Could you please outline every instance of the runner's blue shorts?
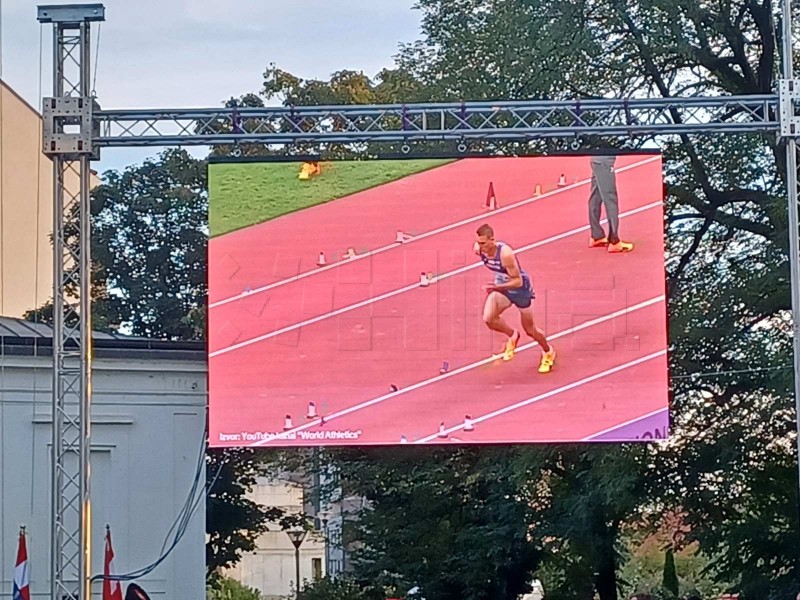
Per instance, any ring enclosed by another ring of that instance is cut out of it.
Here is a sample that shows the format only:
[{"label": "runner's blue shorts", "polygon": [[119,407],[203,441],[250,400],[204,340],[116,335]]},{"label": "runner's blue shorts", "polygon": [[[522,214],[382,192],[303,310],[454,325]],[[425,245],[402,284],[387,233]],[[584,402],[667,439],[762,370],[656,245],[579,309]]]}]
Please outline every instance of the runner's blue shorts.
[{"label": "runner's blue shorts", "polygon": [[513,289],[505,290],[499,292],[506,296],[516,307],[524,309],[530,307],[535,296],[533,289],[529,286],[522,285],[522,287]]}]

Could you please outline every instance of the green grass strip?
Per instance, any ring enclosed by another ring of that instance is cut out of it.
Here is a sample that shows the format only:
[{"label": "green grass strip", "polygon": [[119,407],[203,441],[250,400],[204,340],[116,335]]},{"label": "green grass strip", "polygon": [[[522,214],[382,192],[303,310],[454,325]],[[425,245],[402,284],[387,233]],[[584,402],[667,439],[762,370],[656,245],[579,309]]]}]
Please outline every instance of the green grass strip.
[{"label": "green grass strip", "polygon": [[445,164],[452,161],[448,159],[413,159],[409,160],[390,160],[323,162],[321,174],[304,181],[297,179],[301,163],[220,163],[209,165],[209,188],[210,192],[209,225],[211,235],[216,236],[272,219],[285,214],[333,200]]}]

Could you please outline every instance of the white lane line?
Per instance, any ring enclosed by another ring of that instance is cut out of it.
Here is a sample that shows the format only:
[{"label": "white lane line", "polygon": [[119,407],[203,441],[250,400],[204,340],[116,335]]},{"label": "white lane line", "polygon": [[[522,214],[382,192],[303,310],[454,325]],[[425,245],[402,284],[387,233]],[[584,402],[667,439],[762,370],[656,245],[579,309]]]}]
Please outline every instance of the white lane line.
[{"label": "white lane line", "polygon": [[[666,354],[666,348],[639,358],[581,379],[561,387],[527,399],[475,418],[470,419],[473,424],[477,424],[540,401],[610,375],[635,366]],[[465,428],[463,424],[449,428],[412,442],[416,444],[423,444],[438,439],[444,434],[448,434]]]},{"label": "white lane line", "polygon": [[665,407],[656,410],[644,415],[619,424],[613,426],[591,435],[582,439],[582,441],[590,441],[593,439],[606,434],[646,419],[669,410]]},{"label": "white lane line", "polygon": [[[332,269],[399,247],[400,243],[392,243],[352,258],[332,263],[314,270],[304,272],[297,275],[238,294],[209,304],[209,309],[217,307],[247,297]],[[585,179],[561,188],[533,197],[528,198],[493,211],[492,215],[498,214],[524,206],[533,202],[547,198],[563,192],[569,191],[590,183],[591,179]],[[486,219],[486,215],[482,214],[449,224],[413,237],[410,241],[403,243],[402,246],[406,246],[416,241],[474,222]],[[659,155],[614,170],[617,174],[661,159]]]},{"label": "white lane line", "polygon": [[[212,358],[283,334],[321,321],[383,300],[419,288],[419,284],[415,283],[332,311],[258,336],[209,353],[209,357]],[[516,249],[514,253],[521,253],[562,239],[589,230],[589,225],[585,225]],[[484,267],[481,261],[444,273],[433,278],[431,285],[448,278],[479,267]],[[657,201],[619,214],[620,219],[631,216],[662,205],[662,201]]]},{"label": "white lane line", "polygon": [[[398,390],[327,415],[323,415],[325,423],[401,395],[427,386],[495,361],[497,357],[491,356],[439,375],[421,381]],[[665,296],[661,295],[631,306],[585,322],[549,336],[548,339],[557,339],[607,321],[665,301]],[[255,442],[251,446],[260,446],[276,439],[285,439],[299,432],[322,424],[322,419],[316,419],[303,425]],[[536,342],[530,342],[517,348],[517,353],[527,350],[536,346]]]}]

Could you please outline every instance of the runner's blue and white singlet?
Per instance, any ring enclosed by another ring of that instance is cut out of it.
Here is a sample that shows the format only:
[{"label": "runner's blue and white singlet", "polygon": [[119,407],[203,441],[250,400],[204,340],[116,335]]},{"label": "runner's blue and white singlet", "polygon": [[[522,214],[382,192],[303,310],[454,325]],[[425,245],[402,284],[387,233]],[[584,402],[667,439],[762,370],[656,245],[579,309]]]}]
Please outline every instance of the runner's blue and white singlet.
[{"label": "runner's blue and white singlet", "polygon": [[[506,243],[499,241],[495,243],[497,247],[493,257],[486,256],[482,251],[480,255],[483,262],[488,269],[495,273],[495,284],[507,283],[510,279],[507,269],[503,266],[501,258],[501,252],[502,248]],[[522,268],[516,255],[515,259],[522,278],[522,288],[531,288],[531,282],[529,276]]]}]

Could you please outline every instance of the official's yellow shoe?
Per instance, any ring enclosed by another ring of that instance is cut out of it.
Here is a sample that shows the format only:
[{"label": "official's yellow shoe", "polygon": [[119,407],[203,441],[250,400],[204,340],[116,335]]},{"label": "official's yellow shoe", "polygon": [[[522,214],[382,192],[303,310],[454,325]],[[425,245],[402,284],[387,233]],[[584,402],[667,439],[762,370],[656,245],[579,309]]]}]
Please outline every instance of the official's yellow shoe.
[{"label": "official's yellow shoe", "polygon": [[634,248],[634,244],[627,242],[619,241],[614,244],[608,244],[608,253],[620,253],[631,252]]},{"label": "official's yellow shoe", "polygon": [[589,248],[599,247],[603,247],[608,246],[608,240],[606,236],[596,239],[590,236],[589,241]]},{"label": "official's yellow shoe", "polygon": [[551,348],[549,352],[542,352],[541,362],[538,369],[539,373],[549,373],[552,369],[554,365],[556,354],[554,347],[551,344]]},{"label": "official's yellow shoe", "polygon": [[508,338],[502,357],[504,361],[511,361],[514,357],[516,348],[518,344],[520,338],[520,334],[518,331],[514,331],[512,335]]}]

